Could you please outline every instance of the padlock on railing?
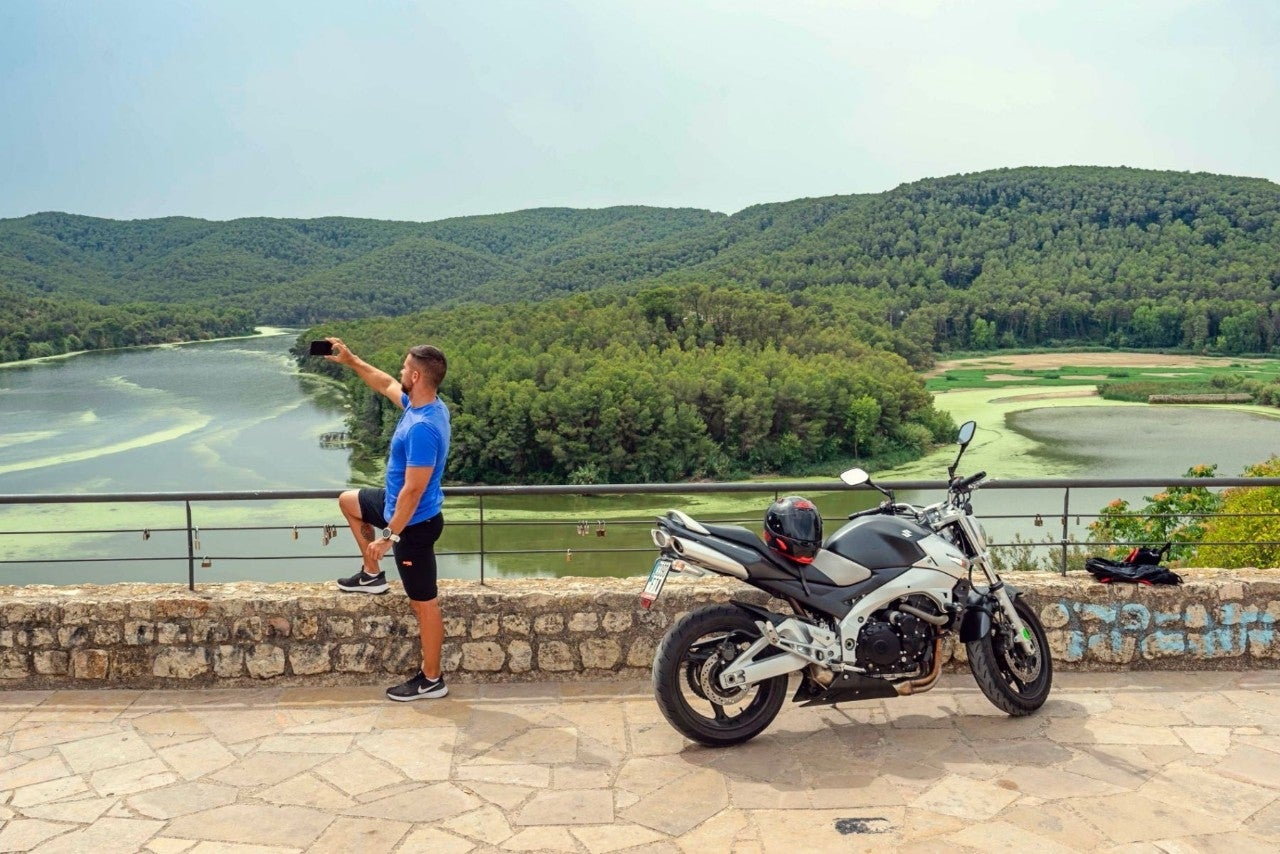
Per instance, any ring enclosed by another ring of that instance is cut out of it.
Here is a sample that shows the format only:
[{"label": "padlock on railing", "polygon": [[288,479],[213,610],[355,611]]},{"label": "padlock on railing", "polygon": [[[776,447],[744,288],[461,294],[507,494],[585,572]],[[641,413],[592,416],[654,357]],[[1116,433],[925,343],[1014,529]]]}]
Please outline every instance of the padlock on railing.
[{"label": "padlock on railing", "polygon": [[149,540],[151,535],[149,529],[144,528],[142,532],[142,539],[144,542]]},{"label": "padlock on railing", "polygon": [[1042,516],[1040,514],[1036,514],[1033,522],[1034,526],[1039,527],[1043,527],[1044,524]]},{"label": "padlock on railing", "polygon": [[203,558],[200,565],[203,568],[208,568],[212,566],[212,561],[210,557],[206,555]]},{"label": "padlock on railing", "polygon": [[292,531],[292,540],[299,540],[299,533],[298,526],[293,526]]},{"label": "padlock on railing", "polygon": [[192,548],[198,551],[201,547],[199,527],[192,528]]}]

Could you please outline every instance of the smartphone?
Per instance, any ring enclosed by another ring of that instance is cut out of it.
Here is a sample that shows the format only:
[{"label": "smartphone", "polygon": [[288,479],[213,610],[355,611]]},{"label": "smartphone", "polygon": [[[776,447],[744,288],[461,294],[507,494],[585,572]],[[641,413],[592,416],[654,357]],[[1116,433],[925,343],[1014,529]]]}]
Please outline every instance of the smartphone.
[{"label": "smartphone", "polygon": [[310,342],[309,354],[315,356],[323,356],[332,355],[333,351],[333,347],[332,343],[326,340],[316,340]]}]

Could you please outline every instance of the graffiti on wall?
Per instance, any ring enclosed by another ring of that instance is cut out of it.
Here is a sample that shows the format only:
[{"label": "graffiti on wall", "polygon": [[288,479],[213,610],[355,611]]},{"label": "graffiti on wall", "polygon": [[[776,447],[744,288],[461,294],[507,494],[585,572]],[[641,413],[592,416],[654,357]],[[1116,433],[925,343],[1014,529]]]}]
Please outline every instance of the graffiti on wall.
[{"label": "graffiti on wall", "polygon": [[1062,599],[1042,610],[1042,621],[1056,635],[1055,654],[1067,661],[1079,661],[1085,658],[1114,662],[1132,661],[1137,656],[1148,659],[1188,655],[1210,658],[1247,655],[1261,658],[1280,657],[1280,636],[1275,627],[1280,613],[1280,602],[1272,602],[1266,607],[1229,602],[1207,607],[1200,603],[1181,605],[1173,609],[1136,603],[1099,604]]}]

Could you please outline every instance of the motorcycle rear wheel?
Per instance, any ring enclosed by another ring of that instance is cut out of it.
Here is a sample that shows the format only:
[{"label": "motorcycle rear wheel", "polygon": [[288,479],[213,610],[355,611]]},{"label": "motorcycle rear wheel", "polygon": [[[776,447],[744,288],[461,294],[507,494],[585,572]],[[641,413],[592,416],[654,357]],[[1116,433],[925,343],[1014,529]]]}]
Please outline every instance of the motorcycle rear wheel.
[{"label": "motorcycle rear wheel", "polygon": [[1033,609],[1020,597],[1014,600],[1014,607],[1022,621],[1032,634],[1035,652],[1028,655],[1017,642],[1012,627],[999,609],[995,613],[991,630],[985,637],[966,645],[970,668],[981,691],[997,707],[1011,716],[1026,716],[1040,708],[1048,698],[1052,682],[1052,662],[1044,629]]},{"label": "motorcycle rear wheel", "polygon": [[725,665],[762,634],[753,619],[741,609],[731,604],[718,604],[696,609],[679,620],[667,631],[656,652],[653,668],[653,681],[656,701],[664,716],[675,729],[691,740],[710,747],[723,747],[745,742],[762,732],[775,719],[785,699],[788,677],[780,675],[741,690],[725,691],[714,681]]}]

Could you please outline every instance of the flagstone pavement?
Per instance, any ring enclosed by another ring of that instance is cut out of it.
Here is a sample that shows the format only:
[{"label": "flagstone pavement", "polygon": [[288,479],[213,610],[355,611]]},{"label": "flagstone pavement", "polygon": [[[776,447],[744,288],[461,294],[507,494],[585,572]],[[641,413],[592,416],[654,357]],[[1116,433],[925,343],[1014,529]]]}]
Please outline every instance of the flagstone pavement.
[{"label": "flagstone pavement", "polygon": [[786,707],[772,727],[749,744],[713,751],[686,742],[663,720],[644,682],[590,682],[454,686],[448,698],[397,705],[384,699],[381,688],[283,688],[168,691],[0,691],[0,851],[73,852],[473,852],[621,852],[994,851],[1239,852],[1280,851],[1280,671],[1058,674],[1053,697],[1037,715],[1014,720],[996,712],[967,676],[947,675],[935,690],[919,696],[822,708]]}]

